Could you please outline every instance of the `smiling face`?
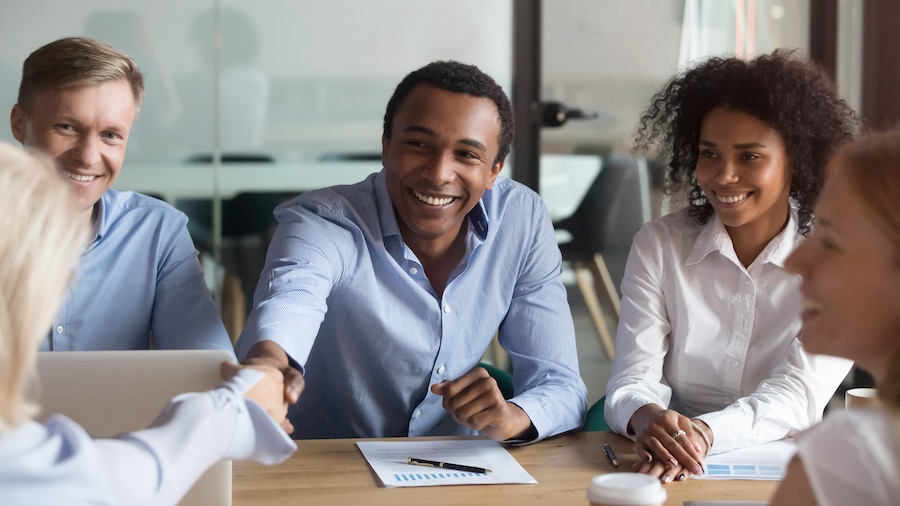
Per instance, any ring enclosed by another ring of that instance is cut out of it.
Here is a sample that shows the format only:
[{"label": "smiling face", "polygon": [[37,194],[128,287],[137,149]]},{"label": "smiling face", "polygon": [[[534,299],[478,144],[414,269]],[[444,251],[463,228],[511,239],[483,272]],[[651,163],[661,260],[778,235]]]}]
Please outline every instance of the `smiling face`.
[{"label": "smiling face", "polygon": [[504,162],[494,163],[499,147],[500,123],[496,106],[490,99],[446,91],[429,85],[420,84],[411,91],[398,108],[393,120],[390,137],[382,138],[382,157],[386,175],[387,190],[392,200],[404,241],[415,251],[424,250],[439,254],[447,249],[460,234],[467,215],[477,204],[486,190],[490,189]]},{"label": "smiling face", "polygon": [[56,91],[46,91],[35,94],[27,112],[21,104],[15,104],[11,114],[11,125],[15,138],[25,146],[39,149],[55,159],[74,191],[79,205],[89,219],[94,205],[112,185],[119,173],[124,159],[128,137],[137,112],[132,88],[125,79],[103,83],[71,87]]},{"label": "smiling face", "polygon": [[812,234],[787,260],[785,268],[801,275],[804,304],[801,342],[806,351],[851,358],[880,381],[888,361],[900,347],[900,252],[877,225],[871,211],[865,208],[857,191],[851,188],[844,173],[838,171],[829,177],[815,209],[816,221]]},{"label": "smiling face", "polygon": [[753,235],[768,242],[783,228],[788,218],[791,177],[790,163],[782,136],[774,129],[754,116],[739,111],[716,107],[706,114],[701,126],[698,158],[695,174],[699,185],[720,219],[731,234],[740,229],[753,230]]}]

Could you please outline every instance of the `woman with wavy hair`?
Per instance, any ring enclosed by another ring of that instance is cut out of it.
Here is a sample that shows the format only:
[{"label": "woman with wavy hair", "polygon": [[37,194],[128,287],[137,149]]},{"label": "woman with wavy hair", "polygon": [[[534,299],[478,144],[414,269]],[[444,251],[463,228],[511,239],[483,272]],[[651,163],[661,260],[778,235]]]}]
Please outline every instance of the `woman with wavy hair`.
[{"label": "woman with wavy hair", "polygon": [[52,416],[43,424],[33,420],[39,405],[26,395],[35,376],[35,363],[39,345],[56,313],[88,237],[88,224],[79,225],[70,218],[80,212],[70,189],[49,159],[0,143],[0,356],[0,487],[3,504],[175,504],[206,469],[222,458],[248,459],[271,464],[287,458],[296,447],[279,425],[286,417],[281,371],[259,367],[242,367],[226,361],[221,368],[227,380],[216,390],[179,396],[165,408],[150,429],[124,434],[112,439],[93,439],[73,421],[63,416]]},{"label": "woman with wavy hair", "polygon": [[816,225],[810,237],[787,260],[785,268],[802,276],[803,322],[801,341],[806,351],[851,359],[874,377],[883,409],[857,409],[828,413],[823,422],[798,437],[798,451],[771,505],[843,505],[847,504],[894,505],[900,498],[900,322],[900,129],[887,133],[871,134],[840,150],[830,165],[829,178],[816,206]]},{"label": "woman with wavy hair", "polygon": [[683,198],[684,209],[647,223],[635,236],[622,285],[621,317],[617,333],[617,352],[607,389],[605,417],[612,430],[633,437],[640,460],[634,469],[659,477],[664,483],[701,472],[705,455],[780,439],[810,426],[821,418],[824,407],[851,366],[848,361],[804,353],[797,338],[800,325],[799,277],[784,270],[784,260],[810,230],[813,204],[821,188],[827,161],[835,149],[854,138],[858,127],[855,114],[838,95],[829,77],[820,67],[792,53],[779,50],[750,60],[714,57],[673,78],[654,96],[636,132],[636,151],[654,151],[667,168],[666,183],[669,194]]}]

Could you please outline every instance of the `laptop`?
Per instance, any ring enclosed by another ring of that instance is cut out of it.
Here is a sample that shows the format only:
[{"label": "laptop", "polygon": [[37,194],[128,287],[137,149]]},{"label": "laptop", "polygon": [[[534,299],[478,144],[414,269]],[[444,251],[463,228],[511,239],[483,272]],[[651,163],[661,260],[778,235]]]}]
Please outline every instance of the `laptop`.
[{"label": "laptop", "polygon": [[[232,354],[223,350],[142,350],[138,351],[93,351],[39,352],[37,360],[38,389],[42,410],[37,420],[42,421],[52,414],[62,414],[77,422],[94,438],[107,438],[121,433],[146,428],[174,396],[186,392],[211,390],[221,383],[220,365],[223,360],[233,360]],[[187,493],[180,504],[190,506],[230,506],[232,497],[232,474],[231,461],[223,461],[210,468]]]}]

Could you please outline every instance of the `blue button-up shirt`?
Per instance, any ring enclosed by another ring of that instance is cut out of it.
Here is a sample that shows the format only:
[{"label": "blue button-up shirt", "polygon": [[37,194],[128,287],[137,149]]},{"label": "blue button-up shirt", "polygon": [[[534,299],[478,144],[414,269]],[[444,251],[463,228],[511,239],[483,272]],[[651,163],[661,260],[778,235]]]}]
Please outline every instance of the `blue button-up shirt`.
[{"label": "blue button-up shirt", "polygon": [[307,386],[289,415],[299,438],[417,436],[475,434],[455,422],[441,404],[442,398],[428,391],[431,384],[459,377],[477,365],[498,329],[500,344],[509,352],[516,395],[510,400],[526,411],[541,438],[580,427],[586,410],[586,390],[578,369],[573,323],[561,278],[561,257],[547,210],[537,194],[519,183],[500,177],[470,214],[465,256],[449,279],[442,297],[436,295],[416,255],[403,243],[382,171],[359,183],[308,192],[275,210],[279,225],[269,249],[266,264],[255,295],[255,305],[236,349],[242,358],[253,344],[266,339],[278,343],[303,369]]},{"label": "blue button-up shirt", "polygon": [[133,192],[120,192],[110,189],[99,200],[99,217],[96,236],[82,254],[73,284],[68,291],[46,339],[42,342],[41,349],[57,351],[80,350],[117,350],[148,349],[151,345],[151,333],[156,348],[165,349],[207,348],[233,350],[231,342],[205,283],[195,248],[186,228],[187,219],[185,215],[162,201]]}]

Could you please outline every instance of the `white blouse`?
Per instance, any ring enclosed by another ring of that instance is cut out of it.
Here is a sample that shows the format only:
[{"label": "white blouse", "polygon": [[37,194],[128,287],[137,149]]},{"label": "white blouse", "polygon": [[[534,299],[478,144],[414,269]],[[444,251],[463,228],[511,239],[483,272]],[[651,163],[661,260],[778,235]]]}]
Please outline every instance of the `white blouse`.
[{"label": "white blouse", "polygon": [[884,409],[854,409],[827,414],[822,423],[801,434],[798,439],[798,453],[819,506],[860,505],[872,506],[900,504],[900,419],[894,418]]},{"label": "white blouse", "polygon": [[702,227],[682,210],[647,223],[635,236],[622,284],[621,315],[616,338],[616,354],[606,394],[605,417],[612,430],[625,435],[630,416],[642,406],[652,402],[706,422],[715,434],[710,454],[776,440],[806,428],[820,419],[826,404],[853,364],[843,359],[810,355],[801,349],[799,339],[801,304],[799,277],[784,270],[784,261],[804,237],[798,233],[794,212],[784,230],[775,237],[746,269],[738,259],[729,236],[716,215]]},{"label": "white blouse", "polygon": [[243,394],[263,376],[259,371],[242,369],[238,374],[215,390],[181,395],[172,400],[148,429],[124,434],[112,439],[92,439],[78,424],[63,416],[53,416],[44,424],[29,421],[0,438],[0,503],[19,506],[56,504],[77,505],[174,505],[210,466],[223,459],[244,459],[266,464],[275,464],[288,458],[296,448],[295,444],[261,407],[252,401],[245,400]]}]

